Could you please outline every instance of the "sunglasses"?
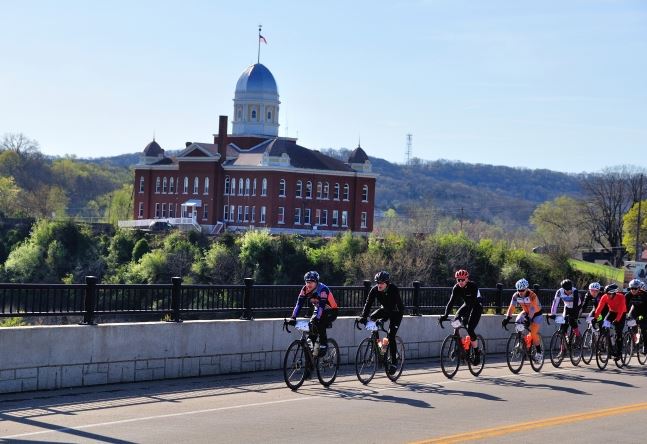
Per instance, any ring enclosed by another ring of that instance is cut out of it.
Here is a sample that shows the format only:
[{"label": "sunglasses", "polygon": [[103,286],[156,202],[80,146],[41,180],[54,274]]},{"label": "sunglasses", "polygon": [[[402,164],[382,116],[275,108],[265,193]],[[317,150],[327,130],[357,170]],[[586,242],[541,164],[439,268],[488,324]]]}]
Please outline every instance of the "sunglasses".
[{"label": "sunglasses", "polygon": [[631,286],[630,291],[636,290],[639,290],[639,288],[637,287],[632,287]]},{"label": "sunglasses", "polygon": [[457,279],[457,282],[464,282],[467,280],[465,279]]}]

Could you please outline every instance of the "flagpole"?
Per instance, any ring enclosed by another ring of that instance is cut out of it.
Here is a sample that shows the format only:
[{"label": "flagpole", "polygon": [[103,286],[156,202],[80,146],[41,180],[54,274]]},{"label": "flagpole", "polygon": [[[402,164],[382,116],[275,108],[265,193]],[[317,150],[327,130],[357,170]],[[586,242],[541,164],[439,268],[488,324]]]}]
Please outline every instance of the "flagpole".
[{"label": "flagpole", "polygon": [[260,49],[261,31],[262,25],[259,24],[258,37],[258,50],[257,63],[260,64]]}]

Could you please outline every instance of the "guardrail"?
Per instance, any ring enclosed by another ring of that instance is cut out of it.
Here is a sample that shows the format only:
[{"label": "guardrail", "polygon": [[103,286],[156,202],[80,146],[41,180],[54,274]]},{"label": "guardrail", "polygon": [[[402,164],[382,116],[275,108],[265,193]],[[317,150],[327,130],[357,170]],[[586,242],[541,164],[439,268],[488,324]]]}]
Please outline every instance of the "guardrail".
[{"label": "guardrail", "polygon": [[[170,284],[135,285],[117,284],[99,284],[96,277],[87,275],[85,284],[14,284],[0,283],[0,317],[78,315],[83,317],[82,324],[94,324],[97,315],[142,314],[168,315],[170,320],[179,322],[185,314],[216,314],[220,317],[247,319],[290,315],[302,285],[255,285],[253,279],[246,277],[244,285],[183,285],[180,277],[173,277]],[[403,302],[410,315],[435,314],[443,313],[451,292],[451,287],[424,287],[416,280],[411,287],[399,287]],[[340,307],[340,315],[356,315],[362,309],[372,283],[366,279],[362,286],[330,286]],[[484,309],[501,315],[511,298],[515,289],[504,289],[501,283],[495,288],[481,288],[480,292],[484,298]],[[535,284],[534,291],[538,294],[543,307],[550,307],[556,290],[541,289]]]}]

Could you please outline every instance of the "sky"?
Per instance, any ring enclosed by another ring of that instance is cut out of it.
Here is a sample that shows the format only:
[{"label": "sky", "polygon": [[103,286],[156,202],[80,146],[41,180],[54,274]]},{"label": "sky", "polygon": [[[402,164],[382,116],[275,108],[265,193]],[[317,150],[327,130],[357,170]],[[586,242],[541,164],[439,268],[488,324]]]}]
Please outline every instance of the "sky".
[{"label": "sky", "polygon": [[218,115],[228,115],[232,121],[234,88],[241,73],[257,60],[258,24],[268,44],[261,47],[261,62],[271,70],[277,82],[281,101],[279,136],[298,137],[300,145],[314,149],[363,147],[368,155],[399,163],[406,162],[407,134],[412,134],[411,157],[577,172],[594,171],[620,163],[647,167],[647,2],[640,0],[477,1],[459,0],[380,1],[215,1],[115,0],[108,2],[71,1],[0,0],[0,135],[19,132],[39,142],[43,154],[99,157],[139,152],[154,138],[165,150],[182,149],[186,141],[211,142],[218,128]]}]

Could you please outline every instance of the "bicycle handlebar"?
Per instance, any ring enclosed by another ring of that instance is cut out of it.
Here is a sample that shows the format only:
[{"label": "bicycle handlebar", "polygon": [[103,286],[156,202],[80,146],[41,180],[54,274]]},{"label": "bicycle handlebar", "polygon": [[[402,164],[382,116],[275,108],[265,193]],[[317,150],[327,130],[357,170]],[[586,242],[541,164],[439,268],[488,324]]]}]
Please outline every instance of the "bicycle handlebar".
[{"label": "bicycle handlebar", "polygon": [[287,333],[291,333],[291,331],[288,326],[289,326],[289,322],[285,317],[284,319],[283,326],[283,330],[289,332]]},{"label": "bicycle handlebar", "polygon": [[361,330],[363,329],[358,325],[360,324],[359,319],[356,318],[354,321],[354,325],[356,329]]},{"label": "bicycle handlebar", "polygon": [[438,323],[443,330],[444,328],[443,323],[444,321],[439,317],[437,320]]}]

